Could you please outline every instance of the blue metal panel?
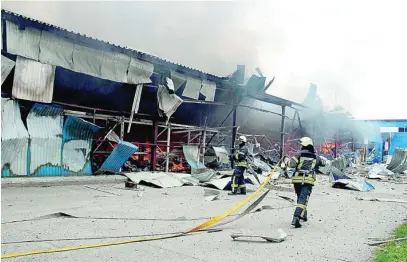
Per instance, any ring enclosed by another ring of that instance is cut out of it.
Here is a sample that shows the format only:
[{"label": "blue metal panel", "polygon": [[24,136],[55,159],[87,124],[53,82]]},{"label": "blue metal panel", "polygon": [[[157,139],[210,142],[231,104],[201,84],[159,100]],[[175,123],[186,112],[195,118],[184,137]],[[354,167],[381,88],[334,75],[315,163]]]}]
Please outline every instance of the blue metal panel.
[{"label": "blue metal panel", "polygon": [[121,140],[113,151],[108,157],[102,165],[99,171],[104,171],[119,172],[124,163],[129,159],[129,157],[137,151],[138,147],[130,143],[122,141]]},{"label": "blue metal panel", "polygon": [[393,155],[395,148],[407,148],[407,133],[393,133],[392,135],[390,148],[389,149],[389,155]]},{"label": "blue metal panel", "polygon": [[92,174],[90,159],[92,146],[93,134],[101,128],[89,122],[74,116],[67,116],[63,130],[63,137],[61,155],[61,161],[65,171],[69,174]]}]

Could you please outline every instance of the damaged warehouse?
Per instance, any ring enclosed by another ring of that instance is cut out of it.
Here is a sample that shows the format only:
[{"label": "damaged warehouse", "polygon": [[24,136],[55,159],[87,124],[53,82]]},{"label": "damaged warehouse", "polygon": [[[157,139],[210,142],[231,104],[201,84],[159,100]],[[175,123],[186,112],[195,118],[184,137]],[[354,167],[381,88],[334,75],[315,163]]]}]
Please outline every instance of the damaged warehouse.
[{"label": "damaged warehouse", "polygon": [[[260,142],[268,141],[267,150],[283,152],[283,148],[270,141],[272,134],[275,141],[284,136],[284,132],[279,131],[280,119],[289,119],[284,112],[286,107],[303,106],[283,99],[264,94],[265,78],[254,75],[243,86],[244,66],[239,66],[237,71],[230,77],[218,77],[171,63],[152,56],[92,39],[2,10],[3,56],[2,92],[3,96],[3,145],[7,145],[10,154],[3,154],[2,176],[39,176],[100,173],[105,171],[118,172],[126,161],[123,169],[142,170],[185,171],[186,166],[190,167],[183,153],[183,146],[194,146],[198,152],[197,167],[204,165],[206,148],[231,152],[237,134],[243,132],[259,132],[268,133],[259,138]],[[268,115],[273,114],[279,117],[272,121],[278,125],[271,134],[267,122],[260,125],[237,116],[251,111]],[[277,109],[283,108],[282,114],[255,104],[263,100],[263,104],[273,103]],[[281,124],[281,128],[286,130],[288,125]],[[114,152],[127,152],[123,156]],[[106,161],[112,161],[113,167]],[[136,162],[135,166],[128,162]]]},{"label": "damaged warehouse", "polygon": [[[314,119],[332,119],[333,115],[307,106],[319,99],[316,93],[316,86],[312,84],[304,105],[266,94],[274,79],[267,83],[260,70],[245,81],[245,66],[238,66],[236,71],[229,77],[220,77],[172,63],[150,55],[93,39],[47,24],[2,10],[2,56],[5,62],[2,66],[2,123],[3,129],[2,142],[6,150],[2,156],[2,177],[25,176],[87,175],[94,174],[151,171],[203,173],[208,167],[217,170],[230,170],[229,154],[233,152],[237,135],[245,135],[249,140],[251,160],[249,173],[267,175],[283,155],[291,156],[299,149],[298,138],[305,135],[313,137],[319,145],[319,151],[329,157],[335,158],[339,141],[346,146],[342,151],[355,150],[354,138],[360,136],[357,129],[350,130],[352,142],[338,139],[338,129],[331,123],[318,122]],[[326,138],[335,136],[335,131],[337,138],[332,143]],[[351,123],[352,119],[344,119]]]},{"label": "damaged warehouse", "polygon": [[[277,81],[266,78],[258,66],[252,75],[247,74],[258,64],[235,65],[235,60],[229,73],[212,74],[182,65],[142,52],[142,44],[132,49],[94,38],[2,9],[2,97],[1,168],[4,211],[3,220],[2,259],[36,255],[41,260],[108,260],[129,261],[135,257],[142,261],[218,261],[220,257],[230,256],[231,261],[263,260],[284,261],[364,261],[371,252],[365,238],[387,235],[392,226],[402,222],[407,200],[407,120],[379,121],[357,120],[335,100],[334,110],[327,111],[316,85],[311,83],[303,103],[293,95],[286,99],[280,98],[273,88],[280,85],[281,71],[276,71]],[[316,247],[296,248],[304,243],[321,243]],[[345,244],[346,248],[333,253],[338,244]],[[175,47],[167,45],[168,53]],[[137,34],[137,42],[144,38]],[[316,79],[324,87],[326,82]],[[344,225],[353,232],[344,230]]]}]

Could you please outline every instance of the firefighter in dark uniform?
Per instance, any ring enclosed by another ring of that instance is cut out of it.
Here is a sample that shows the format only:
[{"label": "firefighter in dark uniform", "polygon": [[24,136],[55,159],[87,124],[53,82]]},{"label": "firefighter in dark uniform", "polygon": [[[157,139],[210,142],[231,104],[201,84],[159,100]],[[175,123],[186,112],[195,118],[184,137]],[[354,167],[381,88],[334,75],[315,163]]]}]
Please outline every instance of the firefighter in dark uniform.
[{"label": "firefighter in dark uniform", "polygon": [[301,151],[297,153],[291,158],[289,163],[289,167],[295,169],[292,177],[292,181],[297,197],[297,204],[292,221],[292,225],[296,228],[301,227],[300,220],[307,221],[307,207],[308,203],[316,177],[315,171],[318,166],[326,166],[326,161],[322,158],[316,155],[313,145],[312,139],[308,137],[304,137],[300,139]]},{"label": "firefighter in dark uniform", "polygon": [[248,153],[248,147],[246,146],[246,142],[247,140],[245,136],[240,136],[239,139],[239,147],[237,151],[234,155],[230,157],[233,158],[235,164],[235,168],[234,172],[232,176],[231,187],[232,191],[231,191],[230,195],[236,195],[240,190],[240,194],[245,195],[246,195],[246,187],[244,179],[244,173],[247,167],[247,160],[246,160]]}]

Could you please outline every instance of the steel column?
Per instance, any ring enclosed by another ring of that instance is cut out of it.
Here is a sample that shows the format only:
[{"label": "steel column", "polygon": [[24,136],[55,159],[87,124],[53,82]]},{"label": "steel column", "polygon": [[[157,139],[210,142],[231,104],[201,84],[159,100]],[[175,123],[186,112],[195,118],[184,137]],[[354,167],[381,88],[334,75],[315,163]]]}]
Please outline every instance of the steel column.
[{"label": "steel column", "polygon": [[[232,142],[231,148],[232,150],[232,155],[234,155],[235,151],[235,144],[237,132],[236,122],[237,120],[237,108],[235,108],[233,112],[233,122],[232,127],[233,125]],[[234,162],[233,157],[231,163],[232,168],[234,168]]]},{"label": "steel column", "polygon": [[169,159],[170,147],[171,131],[171,123],[168,124],[167,135],[167,139],[166,156],[166,167],[165,172],[168,172],[169,170]]},{"label": "steel column", "polygon": [[121,117],[120,120],[120,140],[123,141],[124,139],[124,132],[125,126],[124,117]]},{"label": "steel column", "polygon": [[158,128],[158,121],[153,121],[153,145],[151,145],[151,170],[154,171],[155,171],[157,162],[156,152],[157,148],[157,144]]},{"label": "steel column", "polygon": [[284,104],[282,107],[282,114],[280,134],[280,157],[282,157],[284,152],[284,148],[285,132],[285,111],[286,107]]}]

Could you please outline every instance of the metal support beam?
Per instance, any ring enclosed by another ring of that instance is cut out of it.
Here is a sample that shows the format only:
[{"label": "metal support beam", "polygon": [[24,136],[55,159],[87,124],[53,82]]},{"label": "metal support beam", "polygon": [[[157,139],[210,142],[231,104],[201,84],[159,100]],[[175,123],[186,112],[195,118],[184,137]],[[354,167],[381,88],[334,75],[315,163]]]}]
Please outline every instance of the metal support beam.
[{"label": "metal support beam", "polygon": [[120,139],[122,142],[124,138],[124,134],[125,124],[124,117],[121,117],[120,120]]},{"label": "metal support beam", "polygon": [[191,139],[190,140],[191,137],[191,133],[192,132],[188,131],[188,135],[187,140],[188,141],[187,143],[189,146]]},{"label": "metal support beam", "polygon": [[166,156],[166,165],[165,172],[168,172],[169,170],[169,156],[170,150],[171,134],[171,123],[168,124],[167,135],[167,139]]},{"label": "metal support beam", "polygon": [[285,131],[285,112],[286,106],[284,105],[280,108],[282,108],[281,128],[280,141],[280,157],[282,157],[284,153],[284,149]]},{"label": "metal support beam", "polygon": [[[233,124],[232,124],[234,128],[233,127],[232,136],[232,140],[231,149],[233,156],[235,152],[235,145],[237,130],[236,124],[237,120],[237,108],[235,108],[233,112]],[[233,169],[234,167],[234,162],[232,158],[231,165]]]},{"label": "metal support beam", "polygon": [[156,148],[157,149],[158,125],[158,121],[154,121],[153,124],[153,145],[151,145],[151,170],[155,172],[157,160]]}]

